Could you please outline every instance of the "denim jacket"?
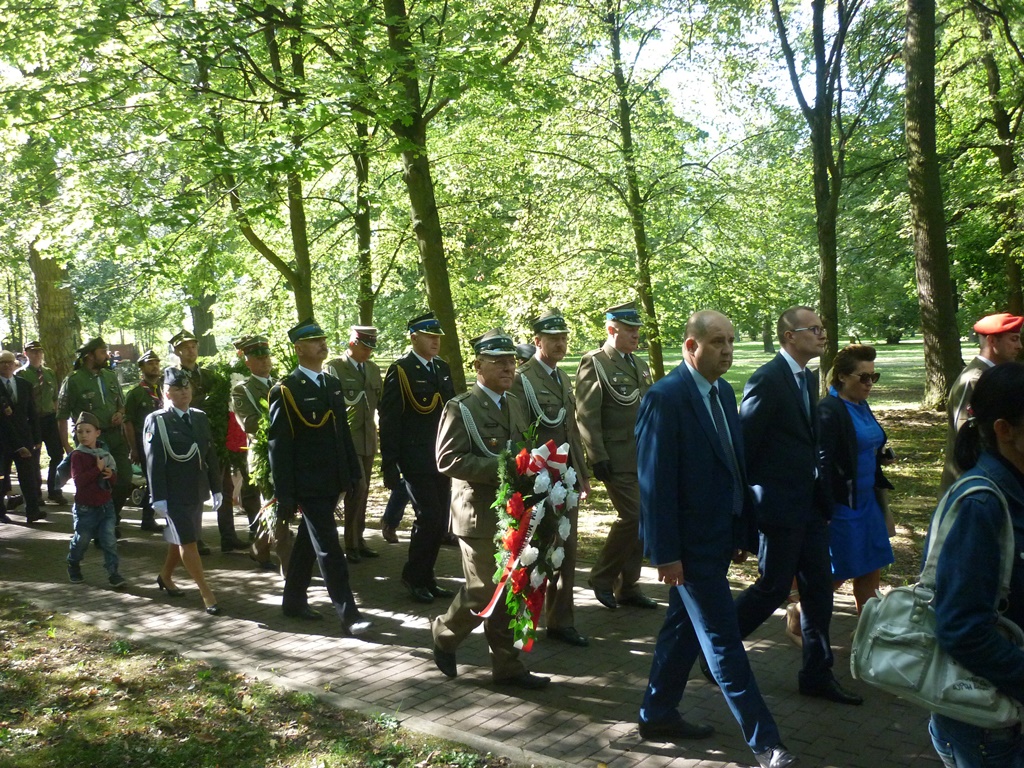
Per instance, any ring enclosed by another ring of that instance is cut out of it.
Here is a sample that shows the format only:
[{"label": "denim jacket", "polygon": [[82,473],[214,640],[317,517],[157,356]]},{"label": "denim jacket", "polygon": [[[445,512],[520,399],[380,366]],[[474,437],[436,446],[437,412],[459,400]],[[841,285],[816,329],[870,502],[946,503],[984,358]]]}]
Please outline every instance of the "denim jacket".
[{"label": "denim jacket", "polygon": [[[937,619],[937,638],[942,648],[968,669],[992,681],[1005,693],[1024,703],[1024,652],[997,631],[994,608],[1000,587],[1000,536],[1005,518],[998,500],[993,494],[980,493],[965,500],[945,542],[937,565],[935,607]],[[985,451],[976,466],[963,476],[987,476],[1002,490],[1008,502],[1014,533],[1014,561],[1005,616],[1024,628],[1024,492],[1018,475],[993,453]]]}]

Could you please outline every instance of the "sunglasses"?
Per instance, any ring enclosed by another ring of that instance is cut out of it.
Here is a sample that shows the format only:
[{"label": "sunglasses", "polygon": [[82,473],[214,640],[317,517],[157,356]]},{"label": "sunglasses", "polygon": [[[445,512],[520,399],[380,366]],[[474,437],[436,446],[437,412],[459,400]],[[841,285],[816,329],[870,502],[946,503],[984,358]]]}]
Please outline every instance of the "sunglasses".
[{"label": "sunglasses", "polygon": [[[877,383],[881,376],[880,372],[869,373],[865,373],[857,374],[856,375],[862,385],[866,385],[869,383]],[[855,374],[847,374],[851,376]]]}]

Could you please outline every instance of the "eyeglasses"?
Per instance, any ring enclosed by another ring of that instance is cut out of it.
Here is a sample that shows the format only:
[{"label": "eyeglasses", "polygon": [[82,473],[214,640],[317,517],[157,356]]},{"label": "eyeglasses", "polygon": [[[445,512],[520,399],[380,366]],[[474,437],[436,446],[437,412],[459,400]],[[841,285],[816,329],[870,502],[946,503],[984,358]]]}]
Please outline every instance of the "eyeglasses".
[{"label": "eyeglasses", "polygon": [[818,337],[822,336],[824,332],[824,328],[821,326],[815,325],[813,326],[797,328],[792,329],[792,332],[810,331],[814,336]]},{"label": "eyeglasses", "polygon": [[866,372],[858,374],[848,374],[851,375],[856,375],[862,385],[866,385],[869,383],[876,383],[880,380],[881,373],[879,372],[869,373]]}]

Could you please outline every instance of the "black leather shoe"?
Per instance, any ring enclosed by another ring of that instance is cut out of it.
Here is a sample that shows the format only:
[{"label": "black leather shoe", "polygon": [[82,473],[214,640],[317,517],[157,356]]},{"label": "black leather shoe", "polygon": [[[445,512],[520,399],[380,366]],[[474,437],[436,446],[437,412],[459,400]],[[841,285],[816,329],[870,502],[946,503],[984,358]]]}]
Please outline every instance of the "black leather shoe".
[{"label": "black leather shoe", "polygon": [[397,529],[386,525],[382,525],[381,530],[382,537],[388,544],[396,544],[400,542],[397,536],[396,530]]},{"label": "black leather shoe", "polygon": [[761,752],[755,752],[755,757],[762,768],[785,768],[798,764],[798,758],[788,751],[784,745],[780,744]]},{"label": "black leather shoe", "polygon": [[863,704],[863,698],[858,695],[850,693],[844,690],[835,678],[831,678],[825,684],[813,687],[801,685],[799,691],[801,695],[825,699],[837,703],[849,705],[859,705]]},{"label": "black leather shoe", "polygon": [[236,537],[232,539],[222,539],[220,546],[222,553],[229,553],[233,551],[249,551],[249,544]]},{"label": "black leather shoe", "polygon": [[691,723],[680,718],[679,720],[649,723],[650,722],[638,721],[638,731],[642,739],[652,741],[667,741],[701,739],[710,737],[715,731],[712,725],[700,723]]},{"label": "black leather shoe", "polygon": [[454,597],[456,593],[453,591],[435,584],[427,589],[434,598],[449,598]]},{"label": "black leather shoe", "polygon": [[0,511],[0,523],[10,524],[12,522],[8,515],[7,515],[5,511]]},{"label": "black leather shoe", "polygon": [[43,510],[37,508],[31,511],[26,511],[26,523],[33,523],[47,518],[47,513]]},{"label": "black leather shoe", "polygon": [[409,593],[413,600],[422,603],[432,603],[434,600],[434,596],[428,588],[415,586],[403,578],[402,583]]},{"label": "black leather shoe", "polygon": [[47,497],[49,501],[58,504],[66,504],[67,500],[61,491],[52,491],[54,492],[49,492]]},{"label": "black leather shoe", "polygon": [[159,590],[166,591],[167,595],[171,597],[180,597],[185,595],[184,590],[171,586],[169,586],[163,581],[162,576],[158,575],[156,582]]},{"label": "black leather shoe", "polygon": [[375,551],[364,545],[361,545],[358,549],[359,555],[364,558],[371,558],[369,559],[380,557],[379,553]]},{"label": "black leather shoe", "polygon": [[657,609],[659,605],[657,601],[641,593],[636,593],[625,597],[617,598],[618,605],[630,606],[645,609]]},{"label": "black leather shoe", "polygon": [[571,627],[547,628],[547,637],[552,640],[556,640],[574,646],[581,647],[585,647],[589,646],[589,640],[578,632],[575,627]]},{"label": "black leather shoe", "polygon": [[358,550],[354,549],[346,549],[345,552],[346,559],[351,563],[360,563],[362,558]]},{"label": "black leather shoe", "polygon": [[618,604],[613,592],[610,590],[605,590],[594,588],[594,594],[599,603],[608,608],[613,610],[617,608]]},{"label": "black leather shoe", "polygon": [[150,532],[163,532],[163,527],[154,520],[143,520],[140,524],[140,530]]},{"label": "black leather shoe", "polygon": [[533,674],[533,673],[526,671],[518,675],[511,677],[494,680],[496,685],[504,687],[513,687],[528,690],[541,690],[547,687],[550,682],[550,678]]},{"label": "black leather shoe", "polygon": [[221,610],[217,604],[213,604],[205,607],[205,612],[209,615],[213,615],[215,616],[220,614]]},{"label": "black leather shoe", "polygon": [[457,674],[456,654],[445,651],[435,644],[433,647],[433,658],[438,669],[448,678],[455,678]]},{"label": "black leather shoe", "polygon": [[207,544],[200,539],[196,541],[198,554],[202,556],[208,555],[212,552]]},{"label": "black leather shoe", "polygon": [[305,620],[322,620],[323,618],[322,614],[318,611],[311,608],[308,605],[298,609],[282,609],[285,616],[289,618],[293,618]]},{"label": "black leather shoe", "polygon": [[717,685],[717,683],[711,671],[707,661],[703,653],[699,653],[698,657],[698,661],[702,675],[710,683]]}]

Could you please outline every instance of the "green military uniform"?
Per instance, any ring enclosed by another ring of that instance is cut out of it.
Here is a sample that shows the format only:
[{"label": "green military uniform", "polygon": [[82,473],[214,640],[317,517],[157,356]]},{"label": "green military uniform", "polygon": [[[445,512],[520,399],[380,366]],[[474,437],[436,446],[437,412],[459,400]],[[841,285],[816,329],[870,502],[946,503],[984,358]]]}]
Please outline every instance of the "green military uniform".
[{"label": "green military uniform", "polygon": [[[362,557],[376,557],[377,553],[367,547],[364,537],[366,510],[373,464],[377,449],[377,434],[376,415],[383,388],[383,382],[379,366],[370,360],[358,363],[347,354],[328,363],[328,370],[340,380],[347,410],[347,417],[354,447],[362,467],[362,475],[353,493],[346,494],[344,500],[344,546],[350,561],[358,562]],[[353,326],[352,341],[373,349],[376,345],[377,329],[371,326]]]},{"label": "green military uniform", "polygon": [[[144,448],[143,431],[146,418],[150,413],[163,408],[163,398],[159,380],[151,385],[143,378],[139,383],[128,391],[125,398],[125,424],[130,425],[134,436],[135,457],[144,471],[146,462]],[[140,527],[144,530],[157,531],[162,529],[156,522],[148,487],[142,501],[142,521]],[[159,360],[153,352],[147,352],[137,361],[141,364],[149,360]]]},{"label": "green military uniform", "polygon": [[117,483],[113,490],[113,498],[116,511],[120,512],[129,496],[132,488],[132,468],[130,458],[130,448],[120,425],[114,426],[111,420],[118,414],[124,418],[126,404],[119,380],[114,372],[107,367],[94,372],[83,366],[68,376],[61,387],[58,397],[56,416],[58,420],[77,420],[82,412],[92,413],[100,423],[101,439],[117,463]]},{"label": "green military uniform", "polygon": [[[646,601],[637,584],[641,574],[643,549],[639,534],[640,500],[637,470],[637,456],[634,432],[640,400],[652,384],[649,366],[634,354],[627,357],[620,353],[609,338],[602,348],[587,353],[582,357],[576,377],[577,421],[591,468],[602,462],[610,462],[610,477],[603,482],[618,516],[591,572],[589,585],[597,592],[605,593],[616,591],[621,602]],[[608,310],[608,321],[621,319]]]},{"label": "green military uniform", "polygon": [[[55,501],[63,501],[56,477],[57,468],[64,456],[64,451],[57,425],[56,415],[58,384],[55,373],[47,367],[43,366],[36,368],[26,365],[14,374],[32,385],[32,394],[39,423],[41,438],[48,454],[49,464],[47,480],[49,497]],[[42,349],[41,343],[34,341],[25,346],[25,350]],[[41,449],[35,449],[37,454],[41,454]]]}]

